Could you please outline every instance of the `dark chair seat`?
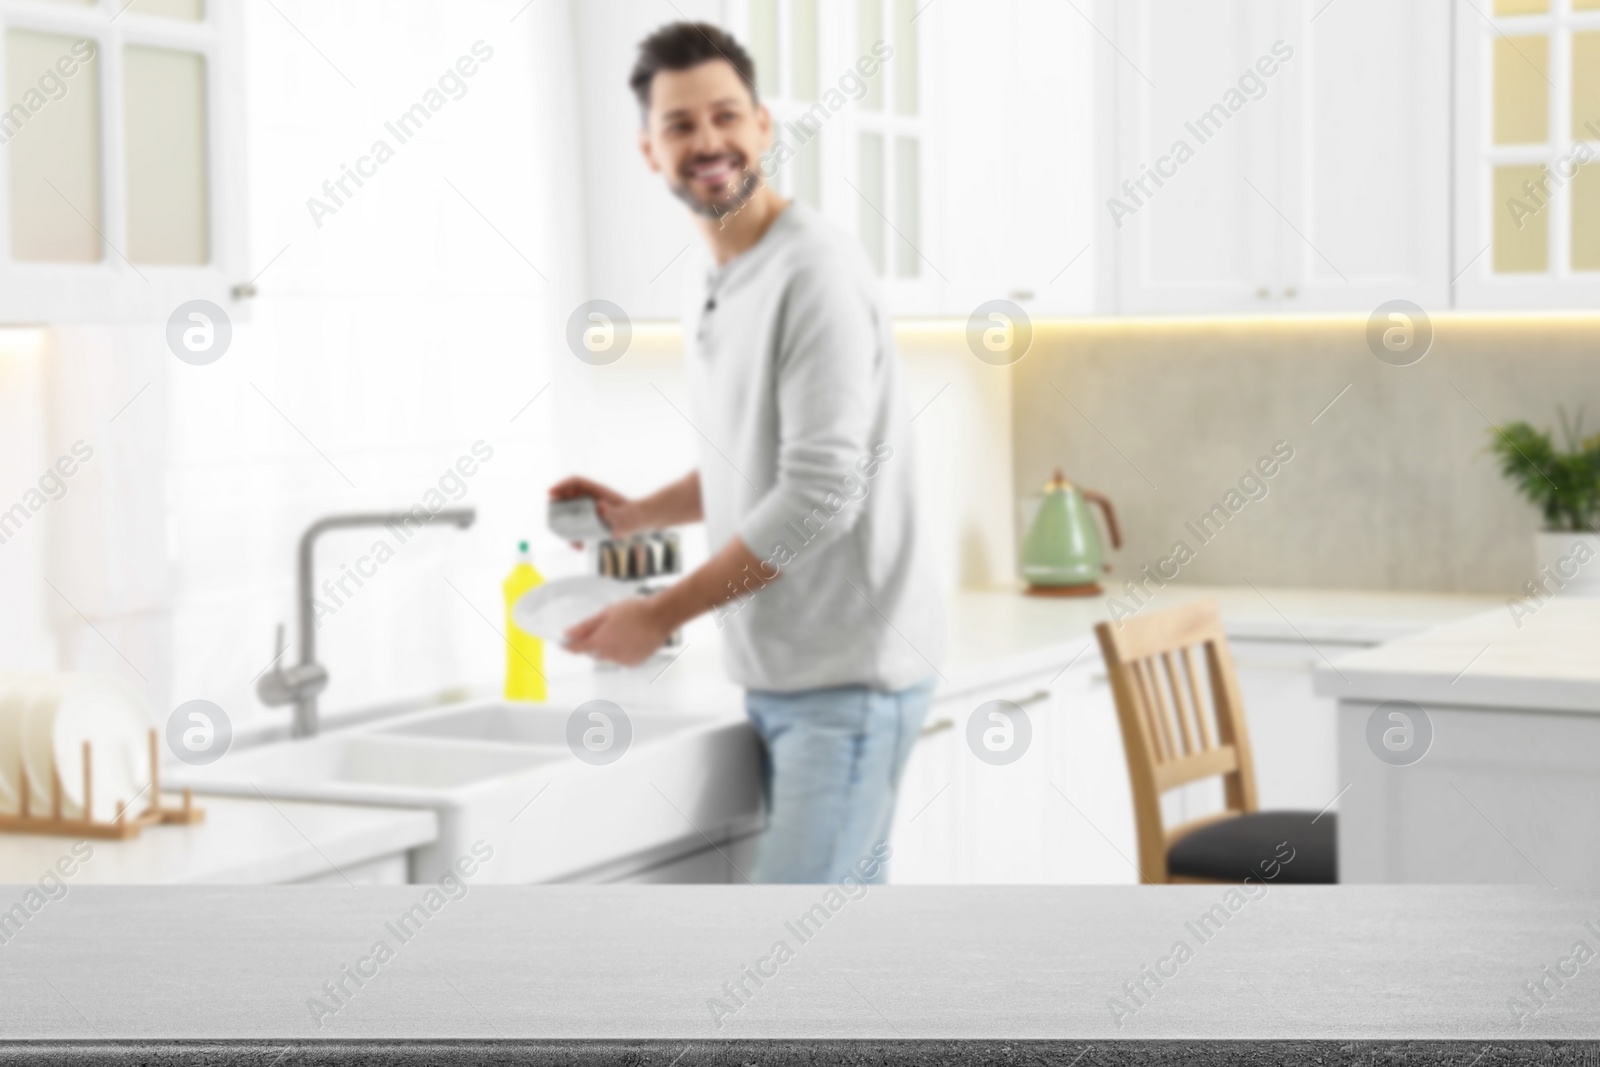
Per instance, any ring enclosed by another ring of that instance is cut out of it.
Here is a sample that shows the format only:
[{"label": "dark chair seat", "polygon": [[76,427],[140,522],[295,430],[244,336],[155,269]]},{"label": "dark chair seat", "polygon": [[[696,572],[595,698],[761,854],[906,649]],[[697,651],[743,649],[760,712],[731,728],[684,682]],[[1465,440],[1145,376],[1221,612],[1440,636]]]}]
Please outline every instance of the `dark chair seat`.
[{"label": "dark chair seat", "polygon": [[1303,884],[1332,884],[1337,882],[1336,814],[1293,811],[1273,811],[1244,814],[1204,826],[1180,838],[1168,851],[1169,875],[1242,882],[1248,874],[1264,882]]}]

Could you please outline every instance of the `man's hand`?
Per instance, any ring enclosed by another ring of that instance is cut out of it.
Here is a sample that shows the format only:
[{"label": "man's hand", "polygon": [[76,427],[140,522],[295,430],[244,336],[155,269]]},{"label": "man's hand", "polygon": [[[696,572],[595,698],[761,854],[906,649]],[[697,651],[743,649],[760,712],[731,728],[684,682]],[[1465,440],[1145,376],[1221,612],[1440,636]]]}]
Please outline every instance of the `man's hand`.
[{"label": "man's hand", "polygon": [[615,537],[623,538],[649,528],[645,509],[641,502],[631,500],[614,490],[586,478],[575,476],[566,479],[551,487],[549,494],[552,501],[588,497],[595,498],[598,515]]},{"label": "man's hand", "polygon": [[627,599],[610,606],[566,632],[564,642],[567,650],[630,666],[641,664],[666,641],[674,627],[666,618],[657,596]]}]

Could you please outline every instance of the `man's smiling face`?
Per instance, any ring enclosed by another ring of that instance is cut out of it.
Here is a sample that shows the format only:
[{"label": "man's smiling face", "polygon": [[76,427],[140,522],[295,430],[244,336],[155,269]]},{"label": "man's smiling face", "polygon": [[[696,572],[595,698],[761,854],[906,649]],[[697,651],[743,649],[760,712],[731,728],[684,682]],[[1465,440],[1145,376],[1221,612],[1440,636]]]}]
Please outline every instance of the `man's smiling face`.
[{"label": "man's smiling face", "polygon": [[640,135],[640,147],[651,169],[663,175],[671,191],[699,215],[714,219],[724,217],[739,209],[761,184],[760,159],[772,143],[771,118],[766,108],[756,104],[752,92],[731,64],[718,58],[684,70],[660,70],[650,84],[650,103]]}]

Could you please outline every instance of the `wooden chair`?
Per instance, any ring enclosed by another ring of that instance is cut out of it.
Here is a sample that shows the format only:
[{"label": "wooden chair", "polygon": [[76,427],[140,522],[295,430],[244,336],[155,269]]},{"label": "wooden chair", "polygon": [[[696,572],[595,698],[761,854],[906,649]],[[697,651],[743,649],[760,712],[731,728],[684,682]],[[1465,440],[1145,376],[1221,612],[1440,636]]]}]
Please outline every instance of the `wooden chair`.
[{"label": "wooden chair", "polygon": [[[1336,882],[1336,817],[1333,813],[1259,812],[1248,732],[1238,685],[1217,603],[1202,601],[1095,627],[1117,708],[1130,778],[1143,880],[1150,883],[1239,882],[1252,873],[1257,879],[1302,883]],[[1162,822],[1161,795],[1189,783],[1221,775],[1225,810],[1167,829]]]}]

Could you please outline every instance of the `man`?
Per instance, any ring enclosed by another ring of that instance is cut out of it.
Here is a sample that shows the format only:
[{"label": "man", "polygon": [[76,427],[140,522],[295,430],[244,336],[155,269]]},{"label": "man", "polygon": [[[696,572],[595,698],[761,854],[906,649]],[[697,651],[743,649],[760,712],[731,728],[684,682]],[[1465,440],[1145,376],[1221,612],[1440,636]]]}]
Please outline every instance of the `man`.
[{"label": "man", "polygon": [[772,118],[756,98],[753,63],[734,38],[711,24],[667,25],[642,43],[631,81],[643,113],[638,142],[646,163],[689,208],[715,262],[683,323],[693,418],[703,440],[698,470],[638,501],[583,478],[569,478],[550,491],[556,499],[591,495],[615,535],[705,520],[713,556],[669,590],[613,606],[567,633],[568,648],[632,666],[645,660],[679,625],[708,610],[716,614],[731,678],[747,690],[747,711],[764,744],[763,778],[769,818],[750,877],[765,882],[836,882],[854,868],[881,871],[899,776],[929,705],[944,635],[940,603],[922,564],[914,507],[910,431],[892,330],[861,248],[803,205],[783,200],[760,171],[773,142]]}]

